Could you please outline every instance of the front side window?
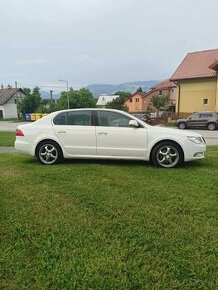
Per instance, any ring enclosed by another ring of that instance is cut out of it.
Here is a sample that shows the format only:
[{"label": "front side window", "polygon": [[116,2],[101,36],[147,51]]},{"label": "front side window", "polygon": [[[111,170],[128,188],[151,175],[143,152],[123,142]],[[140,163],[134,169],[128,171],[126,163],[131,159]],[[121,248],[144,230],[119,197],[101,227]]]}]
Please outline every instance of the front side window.
[{"label": "front side window", "polygon": [[98,111],[99,126],[114,127],[129,127],[129,121],[132,120],[128,117],[119,113],[106,111]]},{"label": "front side window", "polygon": [[191,115],[190,118],[191,119],[198,119],[199,118],[199,114],[197,113],[195,113]]}]

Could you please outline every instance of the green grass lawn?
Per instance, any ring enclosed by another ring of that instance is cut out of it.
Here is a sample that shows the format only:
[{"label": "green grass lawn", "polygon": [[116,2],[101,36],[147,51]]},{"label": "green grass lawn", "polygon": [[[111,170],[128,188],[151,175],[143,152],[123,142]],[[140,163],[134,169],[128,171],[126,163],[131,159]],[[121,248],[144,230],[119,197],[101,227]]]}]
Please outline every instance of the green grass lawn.
[{"label": "green grass lawn", "polygon": [[1,268],[0,289],[160,289],[217,289],[218,285],[217,251],[218,241],[217,203],[218,189],[218,146],[208,148],[206,159],[186,164],[180,169],[157,169],[144,162],[68,161],[62,164],[53,166],[42,166],[33,158],[16,154],[0,154],[0,213],[1,217],[0,236],[0,262]]},{"label": "green grass lawn", "polygon": [[14,146],[15,138],[15,132],[6,132],[0,131],[0,147],[3,146]]}]

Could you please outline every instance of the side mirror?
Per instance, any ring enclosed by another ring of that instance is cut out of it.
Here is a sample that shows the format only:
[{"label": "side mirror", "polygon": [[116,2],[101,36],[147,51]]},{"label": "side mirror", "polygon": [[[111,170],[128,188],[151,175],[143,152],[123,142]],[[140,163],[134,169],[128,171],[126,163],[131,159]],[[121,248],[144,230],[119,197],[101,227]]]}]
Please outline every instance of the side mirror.
[{"label": "side mirror", "polygon": [[129,122],[129,126],[132,127],[138,128],[139,126],[138,122],[135,120],[130,120]]}]

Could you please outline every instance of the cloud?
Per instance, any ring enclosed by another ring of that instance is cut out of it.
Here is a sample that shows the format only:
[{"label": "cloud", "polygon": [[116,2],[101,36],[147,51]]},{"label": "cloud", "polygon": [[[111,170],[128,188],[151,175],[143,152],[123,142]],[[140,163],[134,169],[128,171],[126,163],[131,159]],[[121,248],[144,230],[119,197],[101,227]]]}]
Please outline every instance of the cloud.
[{"label": "cloud", "polygon": [[15,61],[15,65],[19,66],[32,65],[38,65],[45,64],[47,61],[40,59],[33,59],[35,60],[31,59],[33,60],[29,59],[25,59],[27,60],[19,60]]}]

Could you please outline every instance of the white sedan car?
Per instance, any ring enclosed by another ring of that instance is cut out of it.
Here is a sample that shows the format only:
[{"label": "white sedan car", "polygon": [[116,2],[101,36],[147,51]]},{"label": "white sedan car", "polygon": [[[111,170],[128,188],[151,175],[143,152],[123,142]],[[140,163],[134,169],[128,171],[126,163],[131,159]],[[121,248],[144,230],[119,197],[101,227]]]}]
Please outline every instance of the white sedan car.
[{"label": "white sedan car", "polygon": [[32,156],[36,156],[39,162],[48,165],[54,164],[59,162],[64,158],[122,159],[151,161],[155,166],[167,168],[176,167],[187,161],[195,160],[204,158],[204,153],[206,149],[206,145],[203,138],[200,134],[188,131],[189,132],[168,128],[151,126],[131,115],[120,110],[88,108],[89,109],[73,109],[54,112],[32,123],[18,126],[16,133],[15,147],[17,151]]}]

